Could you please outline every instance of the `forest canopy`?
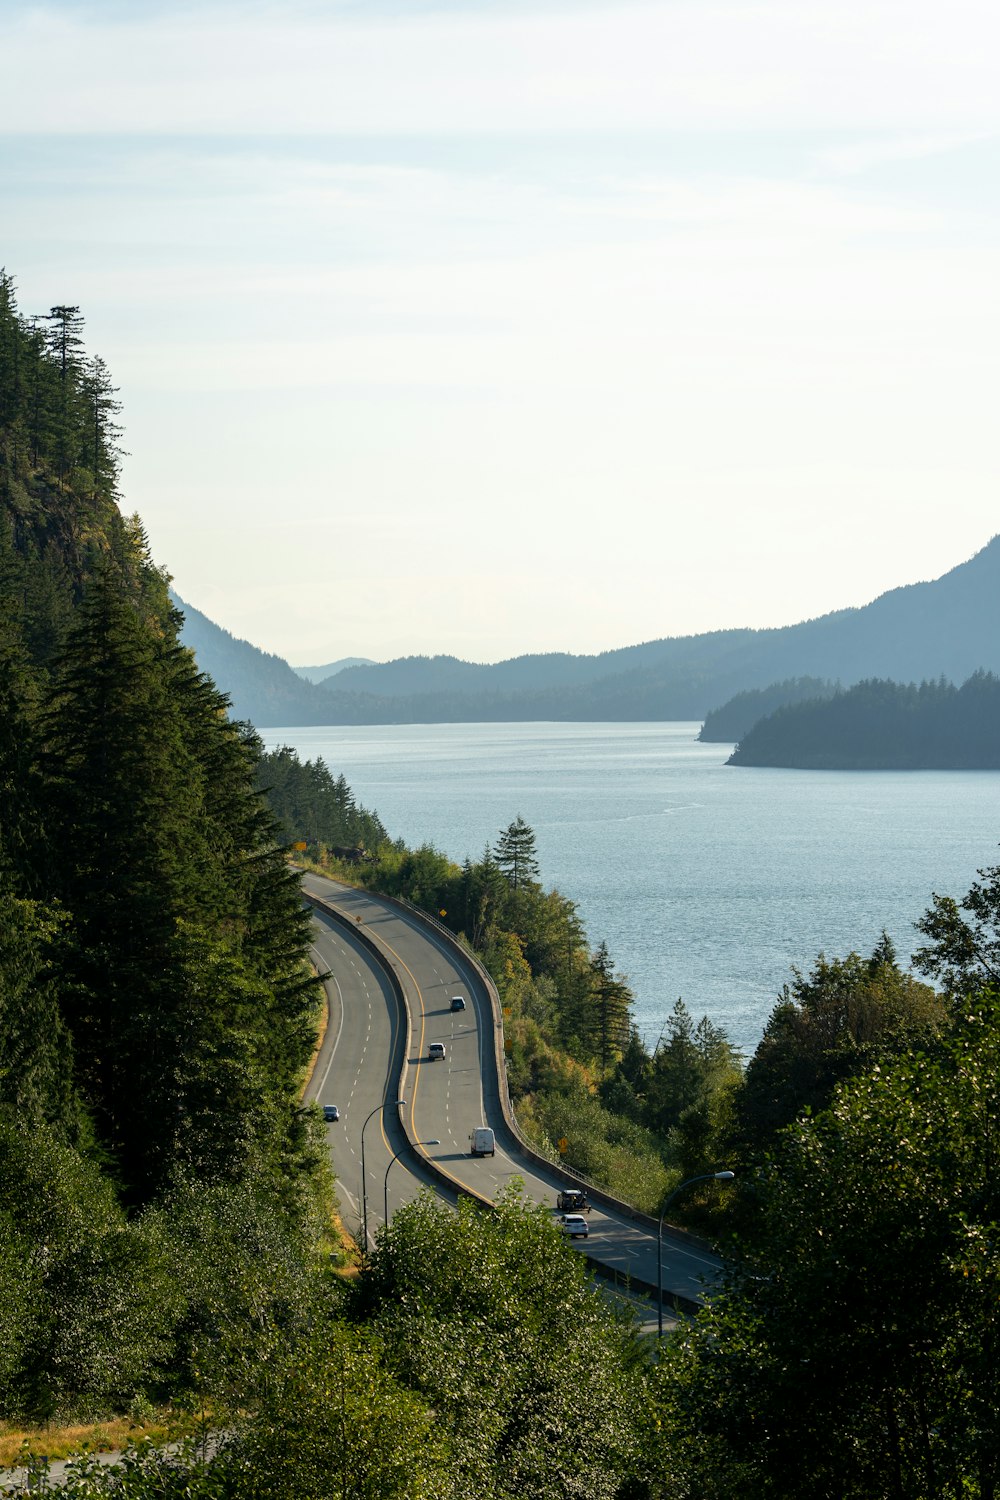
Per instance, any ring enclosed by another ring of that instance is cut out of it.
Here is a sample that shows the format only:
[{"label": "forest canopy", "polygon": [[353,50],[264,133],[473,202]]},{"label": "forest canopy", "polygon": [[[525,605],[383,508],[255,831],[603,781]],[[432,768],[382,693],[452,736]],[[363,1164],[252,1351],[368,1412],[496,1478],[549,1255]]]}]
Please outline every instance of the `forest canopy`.
[{"label": "forest canopy", "polygon": [[958,687],[942,679],[906,685],[884,680],[867,680],[831,696],[786,704],[754,724],[742,738],[726,764],[738,766],[777,766],[810,769],[1000,769],[1000,677],[979,670]]}]

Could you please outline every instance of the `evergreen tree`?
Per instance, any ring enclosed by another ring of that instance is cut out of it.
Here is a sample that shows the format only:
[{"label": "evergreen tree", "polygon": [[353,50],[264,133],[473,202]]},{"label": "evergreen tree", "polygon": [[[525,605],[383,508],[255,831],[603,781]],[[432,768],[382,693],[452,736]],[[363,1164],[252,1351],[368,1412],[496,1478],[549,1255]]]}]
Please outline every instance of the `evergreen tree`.
[{"label": "evergreen tree", "polygon": [[625,980],[616,974],[606,943],[602,942],[590,961],[590,980],[592,1016],[591,1035],[602,1073],[606,1073],[620,1059],[627,1044],[630,1032],[632,994]]},{"label": "evergreen tree", "polygon": [[58,402],[54,413],[56,474],[60,483],[64,482],[71,467],[75,466],[79,456],[77,399],[79,388],[78,376],[81,362],[83,320],[78,306],[58,305],[43,317],[51,324],[46,336],[47,347],[53,356],[58,374]]},{"label": "evergreen tree", "polygon": [[81,457],[91,476],[91,495],[95,503],[99,495],[109,498],[115,498],[119,463],[122,452],[119,441],[122,430],[115,420],[123,405],[117,400],[118,388],[112,385],[110,373],[104,359],[96,356],[87,361],[81,382],[81,407],[86,416],[87,427]]},{"label": "evergreen tree", "polygon": [[534,832],[519,814],[516,819],[501,832],[493,851],[497,866],[506,878],[512,890],[516,892],[526,884],[537,881],[539,873]]}]

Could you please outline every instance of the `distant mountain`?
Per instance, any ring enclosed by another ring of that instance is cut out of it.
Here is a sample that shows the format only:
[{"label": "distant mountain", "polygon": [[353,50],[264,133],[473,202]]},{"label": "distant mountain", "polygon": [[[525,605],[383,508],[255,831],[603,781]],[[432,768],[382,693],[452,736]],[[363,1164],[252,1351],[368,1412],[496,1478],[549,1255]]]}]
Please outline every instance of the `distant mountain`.
[{"label": "distant mountain", "polygon": [[862,607],[839,611],[799,624],[768,630],[733,630],[659,640],[585,657],[554,654],[524,656],[493,665],[476,666],[450,657],[413,657],[342,673],[335,690],[409,699],[429,692],[481,699],[484,709],[494,697],[536,695],[562,718],[579,708],[582,718],[592,718],[598,702],[611,709],[610,718],[633,712],[640,718],[658,718],[662,708],[689,704],[696,718],[740,692],[796,677],[811,676],[851,683],[873,675],[908,681],[934,675],[960,681],[981,666],[1000,665],[1000,538],[995,538],[980,553],[937,580],[898,588]]},{"label": "distant mountain", "polygon": [[375,665],[371,659],[356,657],[349,657],[321,666],[295,666],[291,669],[300,677],[317,684],[336,676],[347,668]]},{"label": "distant mountain", "polygon": [[[590,656],[559,654],[526,655],[493,665],[476,665],[448,656],[403,658],[389,663],[347,667],[322,685],[304,682],[284,663],[220,631],[203,645],[213,654],[204,660],[188,626],[184,638],[195,647],[200,662],[234,699],[234,707],[260,725],[554,720],[567,721],[650,721],[699,719],[738,694],[801,677],[815,677],[850,685],[872,676],[906,682],[940,677],[961,682],[980,668],[1000,672],[1000,538],[994,538],[980,553],[936,580],[894,589],[865,606],[836,612],[803,623],[770,630],[733,630],[658,640]],[[307,696],[296,698],[286,680],[290,677]]]},{"label": "distant mountain", "polygon": [[171,601],[185,615],[180,637],[183,644],[193,650],[198,664],[231,699],[232,718],[249,720],[259,727],[324,722],[326,698],[320,689],[297,675],[283,658],[265,652],[221,628],[171,591]]},{"label": "distant mountain", "polygon": [[1000,770],[1000,679],[991,673],[977,672],[960,687],[942,680],[904,685],[890,681],[867,680],[825,698],[785,705],[752,725],[726,764],[825,770],[937,769]]}]

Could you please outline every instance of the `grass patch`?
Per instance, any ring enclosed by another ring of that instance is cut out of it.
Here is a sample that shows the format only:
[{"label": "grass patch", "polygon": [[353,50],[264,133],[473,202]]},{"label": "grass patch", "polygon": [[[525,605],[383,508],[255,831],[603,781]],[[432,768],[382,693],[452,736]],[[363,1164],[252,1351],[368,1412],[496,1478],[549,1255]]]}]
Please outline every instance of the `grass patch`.
[{"label": "grass patch", "polygon": [[140,1421],[130,1416],[112,1416],[93,1423],[50,1424],[34,1427],[10,1423],[0,1423],[0,1469],[14,1468],[33,1458],[61,1459],[87,1452],[120,1451],[144,1441],[157,1445],[173,1442],[202,1429],[198,1418],[164,1409]]}]

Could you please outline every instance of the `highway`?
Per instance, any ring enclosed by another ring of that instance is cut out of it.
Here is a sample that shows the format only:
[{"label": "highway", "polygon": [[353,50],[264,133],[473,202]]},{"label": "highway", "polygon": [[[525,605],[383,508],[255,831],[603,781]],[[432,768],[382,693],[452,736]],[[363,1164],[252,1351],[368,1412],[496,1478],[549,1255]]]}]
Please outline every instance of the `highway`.
[{"label": "highway", "polygon": [[[499,1018],[485,976],[444,929],[399,904],[308,872],[303,877],[303,892],[324,904],[314,907],[314,962],[329,973],[330,1022],[307,1094],[322,1104],[337,1104],[341,1120],[326,1127],[344,1213],[359,1240],[366,1206],[369,1242],[383,1217],[387,1193],[389,1213],[428,1183],[452,1198],[464,1190],[488,1201],[516,1181],[529,1199],[555,1207],[557,1188],[573,1179],[530,1153],[515,1133],[501,1091]],[[589,1237],[572,1243],[615,1279],[656,1287],[656,1224],[594,1192]],[[663,1230],[663,1283],[665,1290],[693,1303],[721,1270],[719,1259],[696,1241]],[[472,1158],[469,1135],[484,1123],[495,1129],[496,1157]],[[431,1061],[427,1055],[430,1042],[444,1043],[445,1058]],[[466,999],[466,1010],[453,1012],[449,1003],[456,994]],[[365,1186],[362,1190],[362,1130],[364,1134]]]}]

